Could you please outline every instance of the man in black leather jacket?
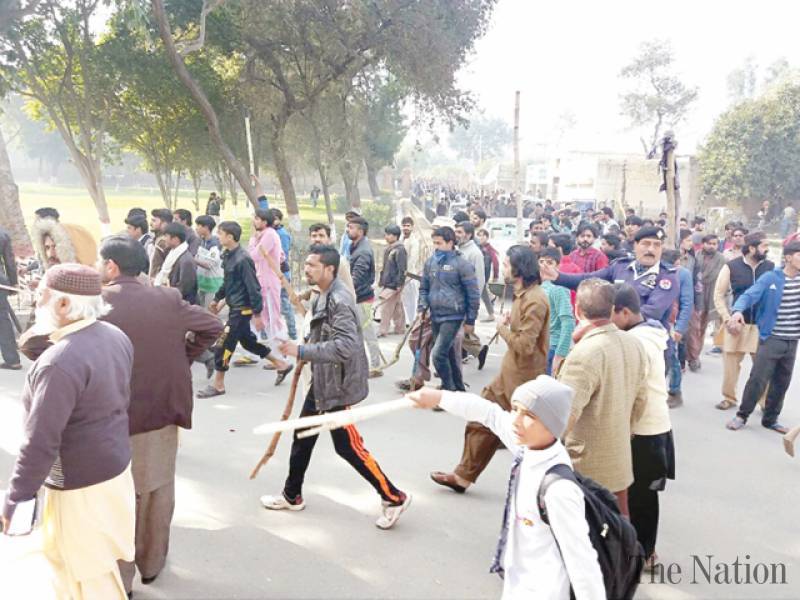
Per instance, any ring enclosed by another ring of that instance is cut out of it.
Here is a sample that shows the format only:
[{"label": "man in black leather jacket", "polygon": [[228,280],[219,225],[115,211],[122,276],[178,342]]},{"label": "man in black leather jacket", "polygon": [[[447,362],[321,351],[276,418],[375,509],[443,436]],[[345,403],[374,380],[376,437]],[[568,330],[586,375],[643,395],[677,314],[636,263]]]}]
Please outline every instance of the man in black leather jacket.
[{"label": "man in black leather jacket", "polygon": [[[305,344],[298,346],[292,342],[286,342],[279,347],[283,354],[311,363],[312,381],[300,417],[342,410],[363,400],[368,394],[368,369],[358,309],[348,289],[337,277],[340,255],[333,246],[315,245],[309,251],[304,270],[308,283],[319,288],[320,292],[312,307],[311,329]],[[330,431],[336,452],[354,468],[380,495],[382,502],[382,513],[375,525],[383,530],[391,528],[410,504],[412,496],[397,489],[383,472],[377,462],[364,447],[363,440],[354,425]],[[302,495],[302,485],[318,435],[298,439],[296,430],[291,448],[289,473],[282,494],[261,496],[261,503],[266,509],[299,511],[306,507]]]},{"label": "man in black leather jacket", "polygon": [[224,281],[209,308],[215,314],[221,310],[223,301],[229,308],[229,317],[223,333],[224,340],[215,347],[215,378],[212,384],[197,393],[197,398],[207,398],[225,394],[224,379],[232,356],[239,342],[248,351],[275,364],[277,371],[275,385],[279,385],[294,366],[283,360],[273,357],[269,348],[259,343],[250,326],[251,319],[257,331],[264,328],[260,315],[263,307],[260,285],[257,279],[253,259],[240,247],[241,227],[237,222],[227,221],[218,225],[218,235],[222,246],[225,250],[223,254]]}]

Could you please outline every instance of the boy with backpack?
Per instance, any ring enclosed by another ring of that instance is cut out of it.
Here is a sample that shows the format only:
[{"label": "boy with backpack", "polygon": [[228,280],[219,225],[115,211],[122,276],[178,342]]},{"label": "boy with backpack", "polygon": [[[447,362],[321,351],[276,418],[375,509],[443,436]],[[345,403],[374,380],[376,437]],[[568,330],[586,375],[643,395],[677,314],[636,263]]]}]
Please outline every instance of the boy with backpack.
[{"label": "boy with backpack", "polygon": [[[560,440],[569,419],[573,390],[548,376],[542,375],[517,387],[511,398],[512,412],[507,412],[498,405],[473,394],[435,390],[427,387],[408,395],[421,408],[440,407],[467,420],[481,423],[492,431],[512,452],[514,458],[511,471],[500,538],[491,570],[504,578],[503,600],[542,598],[557,600],[570,598],[570,587],[577,600],[607,598],[604,577],[587,514],[590,500],[584,493],[585,488],[571,471],[569,455]],[[618,522],[608,516],[605,534],[614,541],[618,527],[626,527],[625,532],[636,545],[635,531],[617,512]]]}]

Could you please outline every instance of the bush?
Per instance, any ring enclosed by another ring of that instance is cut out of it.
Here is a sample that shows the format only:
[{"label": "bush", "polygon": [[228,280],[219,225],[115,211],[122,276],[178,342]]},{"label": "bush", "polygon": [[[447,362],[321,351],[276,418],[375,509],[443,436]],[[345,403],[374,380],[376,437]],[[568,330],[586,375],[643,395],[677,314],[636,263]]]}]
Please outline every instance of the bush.
[{"label": "bush", "polygon": [[333,204],[335,213],[340,214],[345,214],[351,207],[346,195],[335,194],[333,197]]},{"label": "bush", "polygon": [[384,190],[383,189],[376,199],[375,199],[379,204],[389,206],[393,206],[394,196],[391,192]]},{"label": "bush", "polygon": [[392,206],[373,201],[362,204],[361,208],[362,216],[369,223],[371,237],[382,237],[383,229],[388,225],[394,223],[393,214],[394,214]]}]

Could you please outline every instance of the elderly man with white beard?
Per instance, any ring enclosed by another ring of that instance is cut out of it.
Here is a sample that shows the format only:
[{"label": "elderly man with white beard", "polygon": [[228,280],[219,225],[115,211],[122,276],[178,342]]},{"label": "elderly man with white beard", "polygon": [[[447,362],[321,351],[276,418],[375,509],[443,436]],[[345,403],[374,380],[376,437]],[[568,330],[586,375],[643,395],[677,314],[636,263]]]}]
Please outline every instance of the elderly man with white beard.
[{"label": "elderly man with white beard", "polygon": [[132,473],[127,414],[134,349],[128,337],[114,325],[97,320],[109,311],[101,296],[101,277],[93,267],[66,263],[49,268],[38,289],[35,330],[21,342],[36,340],[43,342],[36,351],[23,343],[23,352],[35,361],[27,375],[22,398],[25,410],[24,439],[14,466],[0,519],[4,533],[26,532],[31,527],[33,511],[29,510],[41,486],[46,487],[42,525],[43,551],[54,572],[55,597],[82,599],[126,599],[126,595],[116,561],[134,559],[135,494]]}]

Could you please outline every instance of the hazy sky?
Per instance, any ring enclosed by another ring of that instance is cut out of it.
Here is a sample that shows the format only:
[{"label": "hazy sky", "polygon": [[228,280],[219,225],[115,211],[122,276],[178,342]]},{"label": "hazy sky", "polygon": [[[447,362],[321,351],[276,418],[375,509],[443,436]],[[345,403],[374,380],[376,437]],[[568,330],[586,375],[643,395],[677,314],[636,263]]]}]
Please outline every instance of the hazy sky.
[{"label": "hazy sky", "polygon": [[625,121],[618,115],[619,97],[624,84],[617,76],[622,66],[630,60],[643,40],[670,38],[675,53],[676,66],[685,83],[698,86],[700,94],[688,122],[677,128],[680,153],[692,152],[710,128],[714,119],[728,104],[726,78],[729,72],[743,64],[750,54],[762,70],[779,57],[786,57],[792,65],[800,65],[800,46],[797,31],[800,8],[792,8],[793,2],[762,0],[758,2],[728,1],[724,2],[672,0],[658,3],[626,0],[539,2],[532,0],[499,0],[489,32],[477,45],[477,52],[460,76],[462,85],[478,93],[486,113],[513,121],[514,91],[521,90],[521,145],[529,151],[552,138],[561,113],[572,111],[577,125],[563,142],[567,149],[641,152],[637,132],[625,132]]}]

